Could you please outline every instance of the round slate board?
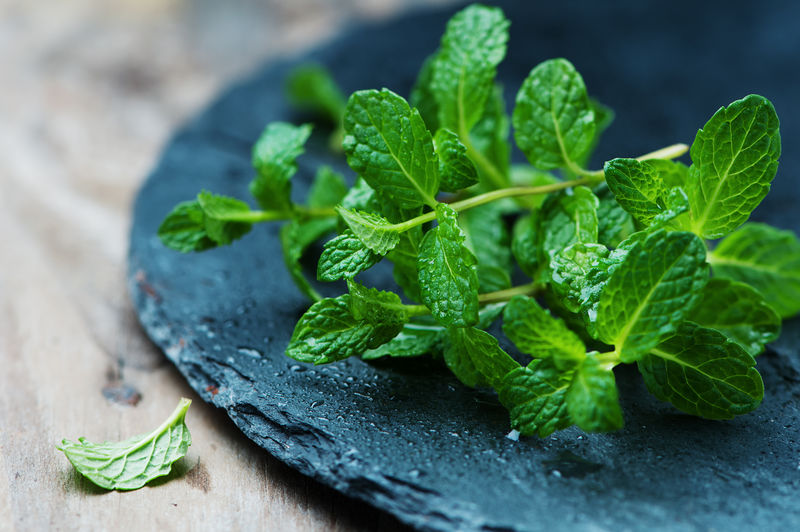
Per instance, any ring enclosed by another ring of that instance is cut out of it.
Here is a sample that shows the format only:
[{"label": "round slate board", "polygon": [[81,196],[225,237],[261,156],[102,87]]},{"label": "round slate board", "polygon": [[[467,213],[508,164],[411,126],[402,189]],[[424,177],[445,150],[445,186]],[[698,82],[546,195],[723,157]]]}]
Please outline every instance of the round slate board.
[{"label": "round slate board", "polygon": [[[787,321],[782,339],[757,361],[767,390],[763,405],[753,413],[729,422],[710,422],[688,417],[649,396],[634,368],[617,370],[627,427],[609,435],[587,435],[573,428],[544,439],[508,439],[508,416],[492,395],[467,389],[439,367],[423,360],[370,364],[354,359],[318,368],[301,364],[282,356],[294,324],[308,304],[294,287],[281,261],[277,224],[260,226],[235,246],[184,256],[163,247],[155,235],[159,222],[175,203],[192,197],[202,188],[246,199],[251,145],[269,120],[302,120],[288,109],[281,91],[289,68],[310,58],[328,66],[346,91],[386,86],[406,95],[425,56],[435,49],[450,11],[409,15],[381,26],[355,29],[310,56],[269,66],[231,88],[173,138],[136,201],[130,253],[130,288],[144,328],[204,399],[225,410],[247,437],[293,467],[341,491],[389,511],[405,522],[427,530],[473,530],[736,529],[764,527],[800,530],[800,451],[798,420],[800,323]],[[566,2],[503,4],[512,22],[508,58],[498,71],[510,99],[531,67],[547,57],[568,56],[584,76],[590,93],[619,112],[597,153],[632,156],[677,141],[691,141],[698,127],[721,105],[755,91],[770,97],[781,116],[784,153],[773,191],[754,217],[799,231],[800,120],[795,89],[800,86],[798,8],[794,1],[772,2],[753,10],[751,2],[678,2],[651,12],[642,2]],[[313,137],[295,180],[295,195],[304,198],[309,178],[319,163],[342,164],[326,152],[323,132]],[[334,295],[343,287],[326,285],[322,291]],[[369,281],[381,282],[380,270]]]}]

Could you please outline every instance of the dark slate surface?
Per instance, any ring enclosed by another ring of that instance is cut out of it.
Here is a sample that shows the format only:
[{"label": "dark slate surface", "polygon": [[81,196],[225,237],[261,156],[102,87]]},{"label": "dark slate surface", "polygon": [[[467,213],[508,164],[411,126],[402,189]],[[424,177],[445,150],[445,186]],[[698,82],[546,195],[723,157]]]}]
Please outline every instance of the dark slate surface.
[{"label": "dark slate surface", "polygon": [[[758,411],[730,422],[708,422],[685,416],[649,396],[634,369],[618,370],[626,428],[610,435],[587,435],[574,428],[544,439],[509,440],[507,415],[490,395],[465,389],[440,368],[425,363],[367,364],[355,359],[324,367],[305,366],[282,356],[294,323],[306,305],[283,269],[275,225],[259,227],[232,247],[186,257],[163,248],[155,236],[157,225],[175,202],[192,197],[201,187],[246,198],[249,178],[249,147],[268,120],[295,119],[286,106],[280,89],[290,62],[270,65],[232,88],[173,138],[136,202],[130,257],[131,291],[146,331],[206,400],[226,410],[245,435],[291,466],[345,493],[367,501],[420,528],[434,530],[588,530],[667,529],[671,530],[800,529],[800,408],[800,322],[787,322],[781,341],[757,361],[768,392]],[[636,155],[676,141],[691,141],[697,128],[721,105],[756,90],[772,99],[782,119],[784,153],[773,191],[755,218],[799,231],[800,116],[795,100],[800,82],[800,14],[794,2],[678,2],[651,8],[644,2],[557,2],[505,5],[513,21],[509,58],[499,71],[511,95],[533,64],[553,56],[569,57],[585,77],[591,93],[618,111],[618,118],[599,147],[600,155]],[[311,56],[330,66],[346,90],[386,86],[406,94],[423,57],[435,48],[448,13],[414,14],[379,27],[355,29]],[[301,163],[295,191],[302,196],[313,167],[326,158],[320,134]],[[341,287],[325,286],[333,294]]]}]

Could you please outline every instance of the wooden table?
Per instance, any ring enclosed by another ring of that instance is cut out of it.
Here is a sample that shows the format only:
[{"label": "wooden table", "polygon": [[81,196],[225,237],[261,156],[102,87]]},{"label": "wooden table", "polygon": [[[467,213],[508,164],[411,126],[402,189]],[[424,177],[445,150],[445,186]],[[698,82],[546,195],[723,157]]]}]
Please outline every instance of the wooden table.
[{"label": "wooden table", "polygon": [[[174,128],[204,105],[222,86],[270,57],[299,53],[336,33],[347,21],[387,17],[408,5],[446,2],[387,0],[303,0],[256,2],[226,2],[175,0],[35,0],[0,0],[0,530],[184,529],[189,530],[253,529],[308,530],[401,529],[394,519],[366,505],[351,500],[289,469],[243,437],[224,414],[203,403],[142,332],[127,295],[125,265],[132,199]],[[169,478],[134,492],[121,493],[101,491],[79,476],[55,446],[62,439],[118,440],[152,429],[171,412],[181,395],[195,399],[187,419],[195,442]]]}]

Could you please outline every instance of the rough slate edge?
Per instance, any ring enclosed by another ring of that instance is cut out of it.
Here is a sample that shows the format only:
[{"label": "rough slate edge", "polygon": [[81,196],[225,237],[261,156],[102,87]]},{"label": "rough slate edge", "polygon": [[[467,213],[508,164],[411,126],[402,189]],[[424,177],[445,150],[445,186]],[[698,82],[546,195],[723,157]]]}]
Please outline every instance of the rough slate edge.
[{"label": "rough slate edge", "polygon": [[[247,377],[203,349],[199,333],[193,338],[166,317],[162,280],[139,276],[140,266],[154,260],[153,221],[141,220],[142,201],[136,206],[130,264],[132,294],[147,332],[162,347],[203,397],[226,410],[240,428],[263,447],[292,466],[344,492],[384,508],[411,525],[432,529],[514,527],[532,529],[652,526],[683,529],[767,525],[796,529],[800,520],[796,501],[798,452],[796,440],[798,364],[796,354],[798,324],[787,324],[783,338],[776,347],[782,355],[767,354],[758,361],[769,393],[764,405],[755,413],[728,423],[706,423],[674,414],[670,408],[650,401],[631,371],[623,371],[620,380],[628,429],[608,436],[583,436],[575,429],[541,442],[529,440],[514,447],[527,449],[532,469],[526,472],[541,488],[541,500],[529,500],[529,510],[515,508],[529,517],[521,523],[518,516],[482,513],[474,505],[460,504],[424,489],[424,482],[386,476],[379,471],[365,471],[356,454],[348,455],[333,435],[264,396],[231,396],[224,390],[253,384]],[[209,139],[220,152],[237,161],[239,175],[229,190],[215,190],[243,195],[249,146],[271,112],[261,107],[250,113],[235,112],[247,85],[272,78],[275,83],[256,103],[267,107],[278,95],[277,85],[291,62],[283,62],[236,87],[175,138],[142,194],[151,193],[159,172],[168,173],[170,160],[189,156]],[[778,102],[789,94],[769,92],[782,117],[785,150],[776,190],[769,203],[771,210],[761,209],[762,216],[779,225],[799,228],[797,221],[779,218],[797,198],[797,191],[784,176],[799,167],[786,139],[797,138],[797,111],[792,114]],[[541,467],[541,459],[555,457],[553,449],[570,449],[607,465],[598,483],[590,472],[583,478],[558,479],[548,472],[570,463]],[[652,138],[690,138],[679,120],[670,121],[676,102],[664,100],[666,109],[656,113],[659,132],[649,131],[633,140],[618,133],[603,141],[617,151],[635,141],[653,147]],[[596,94],[621,112],[618,123],[640,119],[625,115],[625,94],[614,96],[614,83],[598,84],[603,67],[574,60]],[[446,16],[439,15],[405,24],[401,21],[368,33],[376,37],[408,25],[424,36],[427,28],[436,37],[410,52],[420,57],[432,49]],[[714,99],[713,107],[732,98],[717,93],[733,89],[739,97],[742,89],[721,70],[716,88],[697,91],[700,99]],[[391,76],[405,75],[405,69],[394,65],[370,73],[398,90],[407,88],[410,78],[397,81]],[[304,449],[327,448],[311,460],[295,454],[298,442],[323,442]],[[562,498],[575,502],[602,504],[580,515],[581,509],[552,506]],[[684,491],[684,499],[667,491],[653,494],[652,485],[656,479],[667,480],[666,487]],[[364,65],[353,60],[350,69],[335,67],[337,76],[357,75]],[[327,49],[355,45],[358,36],[351,34]],[[213,251],[206,260],[192,257],[193,264],[212,264],[223,255]],[[498,436],[506,419],[490,421],[488,433]],[[569,16],[543,10],[545,20],[569,20]],[[655,75],[646,73],[635,81],[645,88]],[[508,499],[514,501],[514,491],[526,488],[510,481]],[[756,466],[743,473],[737,467],[750,461]],[[627,500],[633,496],[646,507],[634,508]],[[698,105],[700,116],[707,117],[709,104]],[[778,22],[792,20],[792,16],[771,14]],[[644,459],[639,463],[625,463],[625,455]],[[635,6],[622,7],[634,19]],[[334,52],[317,54],[324,63]],[[511,58],[515,51],[514,30],[512,26]],[[469,401],[476,398],[470,393],[458,392]],[[182,348],[176,340],[180,336],[188,339]],[[343,364],[342,374],[348,372],[354,364]],[[219,386],[219,394],[207,390],[208,386]],[[166,260],[174,258],[162,254],[155,262]],[[641,470],[617,471],[631,465]],[[235,246],[222,253],[243,249]],[[557,55],[545,50],[541,56]],[[686,470],[675,476],[675,468]],[[680,445],[694,446],[691,452]],[[511,14],[520,28],[519,17]]]}]

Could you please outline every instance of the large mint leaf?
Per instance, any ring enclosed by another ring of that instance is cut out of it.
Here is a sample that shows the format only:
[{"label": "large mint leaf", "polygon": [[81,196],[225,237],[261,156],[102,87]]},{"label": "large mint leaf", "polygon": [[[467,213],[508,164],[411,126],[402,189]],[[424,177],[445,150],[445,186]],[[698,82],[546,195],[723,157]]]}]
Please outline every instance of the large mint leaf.
[{"label": "large mint leaf", "polygon": [[755,367],[755,360],[737,344],[729,340],[722,334],[714,330],[702,327],[690,322],[685,322],[675,335],[644,356],[637,364],[650,392],[661,400],[669,402],[684,412],[709,419],[728,419],[755,409],[761,402],[764,391],[762,379]]},{"label": "large mint leaf", "polygon": [[318,263],[317,278],[321,281],[333,281],[341,279],[351,279],[361,272],[370,268],[379,262],[382,257],[368,248],[350,231],[346,231],[340,235],[326,243]]},{"label": "large mint leaf", "polygon": [[432,68],[431,90],[438,104],[439,126],[453,130],[463,137],[468,133],[481,117],[487,99],[493,88],[496,68],[505,55],[509,23],[500,8],[472,5],[462,10],[449,20]]},{"label": "large mint leaf", "polygon": [[519,350],[536,358],[553,358],[557,367],[564,369],[574,366],[585,357],[586,349],[579,337],[566,326],[562,320],[554,317],[537,303],[535,299],[520,295],[511,299],[504,309],[503,331]]},{"label": "large mint leaf", "polygon": [[572,421],[582,429],[589,432],[602,432],[620,429],[623,425],[622,411],[619,404],[617,387],[612,369],[602,364],[593,356],[588,356],[576,370],[566,395],[567,410]]},{"label": "large mint leaf", "polygon": [[697,134],[690,151],[693,163],[690,168],[687,191],[691,204],[693,231],[704,238],[713,239],[721,237],[743,224],[769,191],[771,182],[776,174],[781,147],[778,118],[770,101],[759,95],[750,95],[716,112]]},{"label": "large mint leaf", "polygon": [[106,489],[133,490],[140,488],[153,479],[169,474],[173,463],[184,456],[192,442],[190,433],[185,423],[185,417],[192,400],[182,398],[173,413],[154,432],[119,442],[92,443],[81,437],[77,443],[65,439],[57,448],[63,451],[76,470],[95,484]]},{"label": "large mint leaf", "polygon": [[781,325],[780,316],[767,303],[758,291],[746,284],[720,278],[712,278],[702,291],[702,297],[689,315],[687,319],[701,326],[719,331],[738,344],[752,356],[756,356],[762,352],[766,344],[777,339],[780,333]]},{"label": "large mint leaf", "polygon": [[[335,298],[327,298],[314,303],[300,319],[296,325],[285,354],[295,360],[317,364],[329,363],[362,353],[370,346],[374,348],[381,344],[375,344],[375,327],[368,322],[355,320],[349,309],[350,295],[346,294]],[[383,339],[388,342],[391,337]]]},{"label": "large mint leaf", "polygon": [[418,260],[419,279],[422,302],[431,309],[432,315],[445,326],[462,327],[475,324],[478,318],[478,280],[476,258],[465,244],[466,237],[457,222],[457,213],[446,204],[438,204],[436,208],[438,226],[427,232],[422,240]]},{"label": "large mint leaf", "polygon": [[495,389],[499,388],[504,376],[520,365],[500,348],[497,339],[489,333],[473,327],[450,328],[449,341],[444,350],[444,358],[447,365],[460,381],[466,385],[472,387],[487,385]]},{"label": "large mint leaf", "polygon": [[268,125],[254,146],[252,154],[252,163],[257,175],[250,184],[251,193],[262,207],[268,210],[287,211],[291,208],[290,191],[290,180],[297,170],[296,158],[303,153],[304,145],[311,133],[311,125],[295,126],[291,124],[282,122],[273,122]]},{"label": "large mint leaf", "polygon": [[535,434],[543,438],[558,430],[566,428],[572,424],[566,406],[566,393],[572,379],[573,372],[563,372],[556,368],[551,359],[539,359],[534,361],[527,367],[520,367],[506,374],[501,383],[498,392],[500,402],[509,410],[512,428],[527,436]]},{"label": "large mint leaf", "polygon": [[596,127],[595,114],[587,94],[583,80],[572,64],[565,59],[553,59],[544,62],[535,67],[523,83],[518,93],[512,119],[517,144],[533,165],[544,170],[568,167],[572,163],[583,160],[593,145]]},{"label": "large mint leaf", "polygon": [[705,260],[705,245],[695,234],[684,232],[667,233],[660,229],[632,247],[623,261],[610,276],[601,294],[597,310],[597,331],[600,340],[615,346],[623,362],[634,362],[664,339],[674,333],[700,297],[700,293],[708,280],[708,270]]},{"label": "large mint leaf", "polygon": [[781,230],[762,223],[749,223],[723,239],[709,257],[715,276],[727,278],[745,283],[757,289],[765,298],[767,303],[777,311],[782,318],[794,316],[800,309],[800,241],[791,231]]},{"label": "large mint leaf", "polygon": [[401,208],[412,208],[427,204],[433,206],[439,186],[438,159],[434,151],[433,139],[418,111],[411,108],[403,98],[387,89],[380,90],[365,90],[356,92],[349,98],[344,117],[344,126],[346,134],[343,144],[349,165],[368,183],[385,202],[395,204]]},{"label": "large mint leaf", "polygon": [[349,210],[342,207],[337,207],[336,210],[356,237],[358,237],[365,246],[379,255],[384,255],[395,247],[400,242],[400,235],[391,223],[385,218],[381,216],[370,212]]}]

